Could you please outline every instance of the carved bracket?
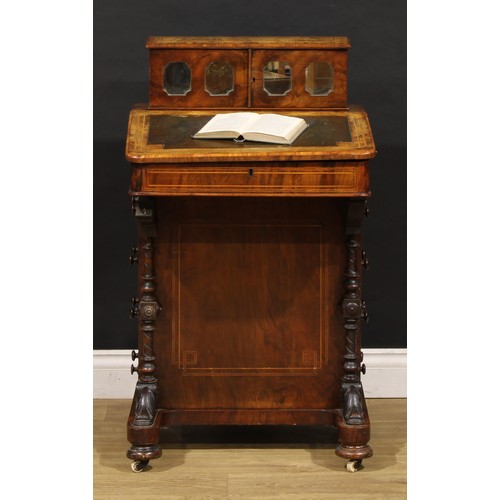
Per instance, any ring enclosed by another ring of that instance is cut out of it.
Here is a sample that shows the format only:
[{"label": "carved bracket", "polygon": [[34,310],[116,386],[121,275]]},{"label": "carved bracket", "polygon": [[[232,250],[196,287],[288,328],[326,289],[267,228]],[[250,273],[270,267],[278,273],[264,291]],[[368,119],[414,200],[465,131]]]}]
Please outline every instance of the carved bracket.
[{"label": "carved bracket", "polygon": [[358,234],[361,232],[361,228],[363,219],[368,213],[367,200],[361,199],[350,199],[348,204],[346,220],[346,234]]},{"label": "carved bracket", "polygon": [[136,387],[134,399],[134,418],[132,426],[148,426],[153,425],[157,409],[157,388],[155,384],[148,383],[146,384],[139,382]]},{"label": "carved bracket", "polygon": [[359,425],[365,423],[364,410],[364,398],[361,383],[354,383],[350,384],[342,384],[342,411],[345,422],[350,425]]},{"label": "carved bracket", "polygon": [[132,212],[145,235],[151,237],[156,237],[156,230],[154,204],[154,199],[150,197],[136,196],[132,196]]}]

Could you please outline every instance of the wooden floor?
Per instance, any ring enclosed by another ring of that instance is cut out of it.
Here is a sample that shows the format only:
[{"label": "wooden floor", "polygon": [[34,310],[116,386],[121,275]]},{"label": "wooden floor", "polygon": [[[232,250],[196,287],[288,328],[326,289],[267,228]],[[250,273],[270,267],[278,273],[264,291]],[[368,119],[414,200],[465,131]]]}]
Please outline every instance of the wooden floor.
[{"label": "wooden floor", "polygon": [[258,427],[202,427],[167,429],[162,432],[162,458],[151,461],[146,471],[134,474],[125,455],[129,445],[126,438],[126,422],[130,407],[130,400],[94,400],[94,500],[133,499],[147,500],[173,499],[180,500],[239,499],[285,499],[374,500],[383,499],[404,500],[406,496],[406,399],[373,399],[367,401],[372,427],[371,445],[375,456],[364,461],[365,468],[355,473],[346,472],[345,461],[335,455],[335,430],[322,428]]}]

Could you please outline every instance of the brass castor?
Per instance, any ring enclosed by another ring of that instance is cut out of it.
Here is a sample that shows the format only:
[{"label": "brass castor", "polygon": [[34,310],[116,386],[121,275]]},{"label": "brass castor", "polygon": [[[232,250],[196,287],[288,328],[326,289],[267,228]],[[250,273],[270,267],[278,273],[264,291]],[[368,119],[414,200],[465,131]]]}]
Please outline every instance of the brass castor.
[{"label": "brass castor", "polygon": [[347,470],[352,473],[356,472],[361,469],[363,468],[362,461],[363,460],[357,459],[352,459],[347,462],[346,467]]},{"label": "brass castor", "polygon": [[146,461],[134,461],[131,465],[132,470],[137,473],[141,472],[145,469],[149,462],[149,460],[144,460]]}]

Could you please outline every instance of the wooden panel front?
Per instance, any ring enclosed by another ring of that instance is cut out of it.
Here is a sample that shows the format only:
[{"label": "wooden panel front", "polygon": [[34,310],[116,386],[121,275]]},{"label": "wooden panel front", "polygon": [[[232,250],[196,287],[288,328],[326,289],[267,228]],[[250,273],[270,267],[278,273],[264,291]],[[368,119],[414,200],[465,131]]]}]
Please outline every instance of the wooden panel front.
[{"label": "wooden panel front", "polygon": [[[294,108],[298,109],[309,108],[328,108],[345,109],[347,105],[347,50],[252,50],[251,71],[252,82],[251,101],[252,107],[273,108]],[[292,89],[285,95],[281,96],[268,95],[264,88],[264,66],[271,61],[287,62],[291,68]],[[312,62],[327,62],[333,67],[333,91],[325,96],[312,96],[306,89],[306,69]]]},{"label": "wooden panel front", "polygon": [[[175,292],[174,309],[173,362],[185,375],[198,376],[215,374],[223,376],[288,374],[292,375],[313,374],[327,362],[325,333],[328,316],[322,306],[326,278],[322,252],[323,227],[319,225],[274,223],[199,223],[177,223],[175,238]],[[231,279],[223,279],[227,269],[233,270]],[[220,330],[224,330],[224,342],[217,341]],[[274,279],[269,279],[271,272]]]},{"label": "wooden panel front", "polygon": [[[151,49],[150,54],[150,96],[149,107],[154,108],[222,108],[245,107],[248,103],[248,52],[244,50],[210,50],[196,49],[174,50]],[[215,62],[219,63],[224,62],[232,65],[234,78],[234,90],[227,95],[210,95],[205,89],[205,72],[207,65]],[[163,76],[166,65],[175,62],[185,62],[191,70],[191,90],[185,95],[168,95],[164,88]]]},{"label": "wooden panel front", "polygon": [[221,196],[225,195],[240,196],[338,196],[369,195],[367,162],[340,162],[335,166],[316,163],[295,165],[291,164],[281,165],[277,163],[264,165],[250,162],[245,164],[217,165],[186,165],[182,166],[154,165],[136,168],[135,182],[131,190],[145,194],[170,195],[210,195]]},{"label": "wooden panel front", "polygon": [[155,341],[161,408],[172,409],[261,408],[336,408],[340,401],[340,383],[344,337],[339,304],[341,300],[345,256],[341,205],[334,200],[301,199],[201,198],[158,198],[158,225],[156,267],[159,300],[163,308],[157,322]]}]

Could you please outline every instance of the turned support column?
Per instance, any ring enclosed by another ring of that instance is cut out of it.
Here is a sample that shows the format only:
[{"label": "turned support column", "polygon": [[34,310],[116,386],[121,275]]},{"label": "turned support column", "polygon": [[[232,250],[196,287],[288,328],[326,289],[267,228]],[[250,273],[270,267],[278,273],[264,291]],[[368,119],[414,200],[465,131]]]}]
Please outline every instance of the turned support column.
[{"label": "turned support column", "polygon": [[360,323],[364,307],[361,297],[361,290],[360,275],[358,271],[358,264],[361,250],[356,234],[349,234],[347,245],[347,267],[344,277],[345,294],[342,305],[346,338],[345,347],[342,382],[342,389],[343,401],[342,410],[345,421],[349,424],[364,424],[364,411],[362,397],[362,389],[360,379],[360,361],[358,355],[358,343]]},{"label": "turned support column", "polygon": [[336,451],[337,455],[347,458],[354,459],[366,458],[372,455],[372,449],[366,444],[369,440],[369,420],[360,375],[364,370],[364,365],[361,365],[362,357],[360,346],[360,325],[362,318],[366,319],[366,310],[361,291],[361,273],[362,251],[360,241],[361,225],[366,209],[364,200],[349,200],[346,223],[347,249],[346,269],[344,275],[344,286],[345,292],[342,304],[342,311],[344,319],[345,339],[345,351],[343,356],[342,397],[341,419],[338,423],[340,444]]},{"label": "turned support column", "polygon": [[129,440],[133,445],[128,451],[127,456],[135,460],[145,461],[161,456],[161,450],[158,445],[159,435],[159,429],[155,423],[157,411],[157,380],[155,374],[154,334],[156,327],[156,319],[162,308],[156,299],[156,279],[154,267],[154,239],[156,235],[156,228],[154,216],[154,199],[143,197],[134,197],[132,207],[133,212],[137,220],[139,228],[139,244],[137,261],[139,265],[140,289],[138,299],[134,299],[130,315],[138,317],[141,342],[137,368],[133,364],[130,371],[139,373],[131,413],[129,420],[128,434]]}]

